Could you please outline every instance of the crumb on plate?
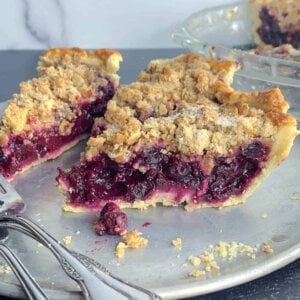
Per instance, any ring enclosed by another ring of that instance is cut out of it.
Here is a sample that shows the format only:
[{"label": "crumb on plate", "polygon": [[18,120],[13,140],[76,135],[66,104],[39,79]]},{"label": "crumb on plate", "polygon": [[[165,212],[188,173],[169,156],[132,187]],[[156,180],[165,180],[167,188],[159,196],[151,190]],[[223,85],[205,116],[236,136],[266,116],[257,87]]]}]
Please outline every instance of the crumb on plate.
[{"label": "crumb on plate", "polygon": [[72,240],[72,236],[68,235],[70,236],[66,236],[63,238],[63,242],[66,247],[67,247],[71,244]]},{"label": "crumb on plate", "polygon": [[181,250],[182,246],[182,239],[180,238],[175,238],[177,239],[172,240],[172,245],[176,248],[180,250]]},{"label": "crumb on plate", "polygon": [[263,251],[268,254],[270,254],[274,252],[272,248],[271,247],[268,242],[263,242]]},{"label": "crumb on plate", "polygon": [[119,258],[123,257],[125,254],[125,250],[126,248],[130,248],[137,249],[143,247],[141,246],[146,246],[148,245],[148,241],[146,238],[142,237],[141,238],[142,233],[136,230],[132,230],[121,235],[122,241],[117,244],[115,254],[116,252],[116,256]]}]

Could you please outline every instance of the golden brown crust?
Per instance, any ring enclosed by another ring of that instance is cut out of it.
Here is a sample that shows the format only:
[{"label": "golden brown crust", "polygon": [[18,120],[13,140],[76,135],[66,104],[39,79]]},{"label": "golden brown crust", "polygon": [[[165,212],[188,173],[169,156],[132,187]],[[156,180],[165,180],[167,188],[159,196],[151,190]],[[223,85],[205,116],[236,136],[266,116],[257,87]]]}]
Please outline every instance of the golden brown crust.
[{"label": "golden brown crust", "polygon": [[[108,85],[107,76],[117,85],[118,81],[118,76],[109,72],[119,69],[119,62],[122,58],[118,52],[106,49],[101,49],[94,52],[87,52],[78,48],[62,49],[52,49],[45,52],[44,56],[40,56],[39,67],[38,66],[40,77],[21,83],[19,93],[14,95],[3,115],[2,122],[0,129],[0,141],[3,146],[7,141],[7,136],[12,133],[17,134],[23,132],[52,126],[55,124],[59,127],[61,135],[67,135],[70,131],[72,121],[78,113],[75,108],[80,102],[85,101],[91,102],[95,100],[98,94],[98,87]],[[98,74],[104,75],[101,78]]]},{"label": "golden brown crust", "polygon": [[189,54],[172,59],[152,61],[146,69],[139,75],[139,81],[127,86],[120,87],[114,98],[108,104],[105,119],[107,128],[100,136],[89,138],[84,158],[89,160],[100,152],[104,152],[112,159],[118,162],[123,162],[129,159],[133,153],[152,145],[161,144],[166,150],[182,154],[187,157],[202,156],[209,167],[210,157],[217,155],[228,155],[244,144],[258,139],[262,140],[267,144],[272,144],[279,127],[285,124],[295,128],[296,120],[285,113],[288,109],[288,105],[279,89],[249,93],[236,91],[225,82],[231,82],[234,70],[238,67],[235,62],[206,59],[196,54]]},{"label": "golden brown crust", "polygon": [[38,68],[40,72],[45,67],[60,65],[67,65],[71,63],[75,65],[79,65],[84,64],[90,65],[101,71],[105,73],[112,74],[118,71],[119,67],[119,64],[122,60],[122,55],[118,51],[111,49],[100,49],[93,51],[85,51],[79,48],[54,48],[48,50],[44,52],[43,56],[41,56]]}]

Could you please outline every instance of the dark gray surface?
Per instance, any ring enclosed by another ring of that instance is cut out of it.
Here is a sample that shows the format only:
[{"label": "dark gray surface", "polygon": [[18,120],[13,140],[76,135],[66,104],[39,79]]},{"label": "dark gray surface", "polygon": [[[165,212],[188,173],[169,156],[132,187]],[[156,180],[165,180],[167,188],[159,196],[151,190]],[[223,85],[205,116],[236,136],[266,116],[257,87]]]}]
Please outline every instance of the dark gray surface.
[{"label": "dark gray surface", "polygon": [[[284,268],[264,277],[242,285],[219,292],[207,295],[192,298],[191,300],[236,299],[300,299],[300,260],[298,260]],[[0,100],[4,101],[10,98],[13,93],[18,91],[18,84],[23,80],[29,79],[36,74],[35,68],[38,57],[42,52],[37,51],[0,51],[0,61],[1,65],[0,74]],[[156,49],[151,50],[126,50],[122,51],[124,62],[121,67],[120,77],[123,78],[122,83],[127,83],[135,80],[137,74],[132,64],[127,64],[128,61],[134,63],[135,59],[142,66],[147,64],[150,59],[157,58],[164,58],[173,56],[182,53],[184,50]],[[9,299],[0,296],[0,299]]]}]

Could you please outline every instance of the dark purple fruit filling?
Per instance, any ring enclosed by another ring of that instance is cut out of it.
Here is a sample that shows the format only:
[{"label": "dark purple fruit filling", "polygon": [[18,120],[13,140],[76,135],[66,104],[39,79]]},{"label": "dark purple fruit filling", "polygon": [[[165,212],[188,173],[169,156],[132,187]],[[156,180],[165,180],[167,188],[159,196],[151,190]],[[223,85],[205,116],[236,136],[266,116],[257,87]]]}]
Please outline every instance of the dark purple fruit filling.
[{"label": "dark purple fruit filling", "polygon": [[300,31],[298,30],[293,31],[289,32],[282,32],[280,29],[277,18],[270,14],[269,10],[265,7],[260,10],[259,16],[262,22],[262,26],[257,29],[257,32],[264,43],[269,44],[275,47],[277,47],[283,44],[290,43],[295,49],[300,48]]},{"label": "dark purple fruit filling", "polygon": [[106,233],[112,235],[116,235],[120,234],[126,230],[128,226],[127,215],[123,212],[120,209],[116,204],[112,202],[108,202],[103,208],[101,212],[99,220],[93,226],[93,227],[95,231],[98,235],[103,235]]},{"label": "dark purple fruit filling", "polygon": [[92,103],[87,102],[82,104],[80,110],[74,107],[74,111],[77,115],[69,135],[62,136],[59,132],[59,128],[56,126],[31,133],[26,133],[10,136],[8,143],[5,149],[0,149],[0,173],[4,175],[6,178],[10,178],[17,172],[21,171],[26,166],[40,159],[46,158],[49,154],[54,153],[80,136],[91,131],[93,121],[95,116],[101,116],[104,114],[107,102],[112,96],[114,92],[114,86],[109,80],[107,85],[102,91],[98,98]]},{"label": "dark purple fruit filling", "polygon": [[158,147],[138,152],[134,158],[123,164],[118,164],[110,159],[103,153],[91,161],[85,161],[79,166],[73,166],[69,172],[60,171],[57,180],[69,188],[68,195],[72,205],[95,207],[104,205],[105,201],[112,201],[119,199],[130,203],[137,199],[146,200],[157,192],[176,192],[180,198],[186,194],[190,195],[194,203],[209,202],[223,202],[233,195],[240,195],[247,187],[253,178],[259,174],[269,154],[269,147],[258,141],[239,149],[232,157],[215,157],[215,163],[210,175],[205,175],[201,168],[201,158],[196,161],[189,161],[185,158],[173,153],[163,154]]}]

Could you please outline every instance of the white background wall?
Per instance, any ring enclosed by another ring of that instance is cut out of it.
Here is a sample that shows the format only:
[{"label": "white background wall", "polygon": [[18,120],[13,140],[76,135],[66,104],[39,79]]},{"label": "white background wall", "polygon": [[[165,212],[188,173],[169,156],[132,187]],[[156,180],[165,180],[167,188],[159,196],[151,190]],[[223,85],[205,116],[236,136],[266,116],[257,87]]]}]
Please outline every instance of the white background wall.
[{"label": "white background wall", "polygon": [[175,27],[180,25],[184,19],[194,12],[208,7],[235,2],[234,0],[5,0],[0,0],[0,49],[41,49],[60,46],[79,46],[85,48],[110,47],[117,48],[135,48],[178,47],[171,39],[171,34]]}]

